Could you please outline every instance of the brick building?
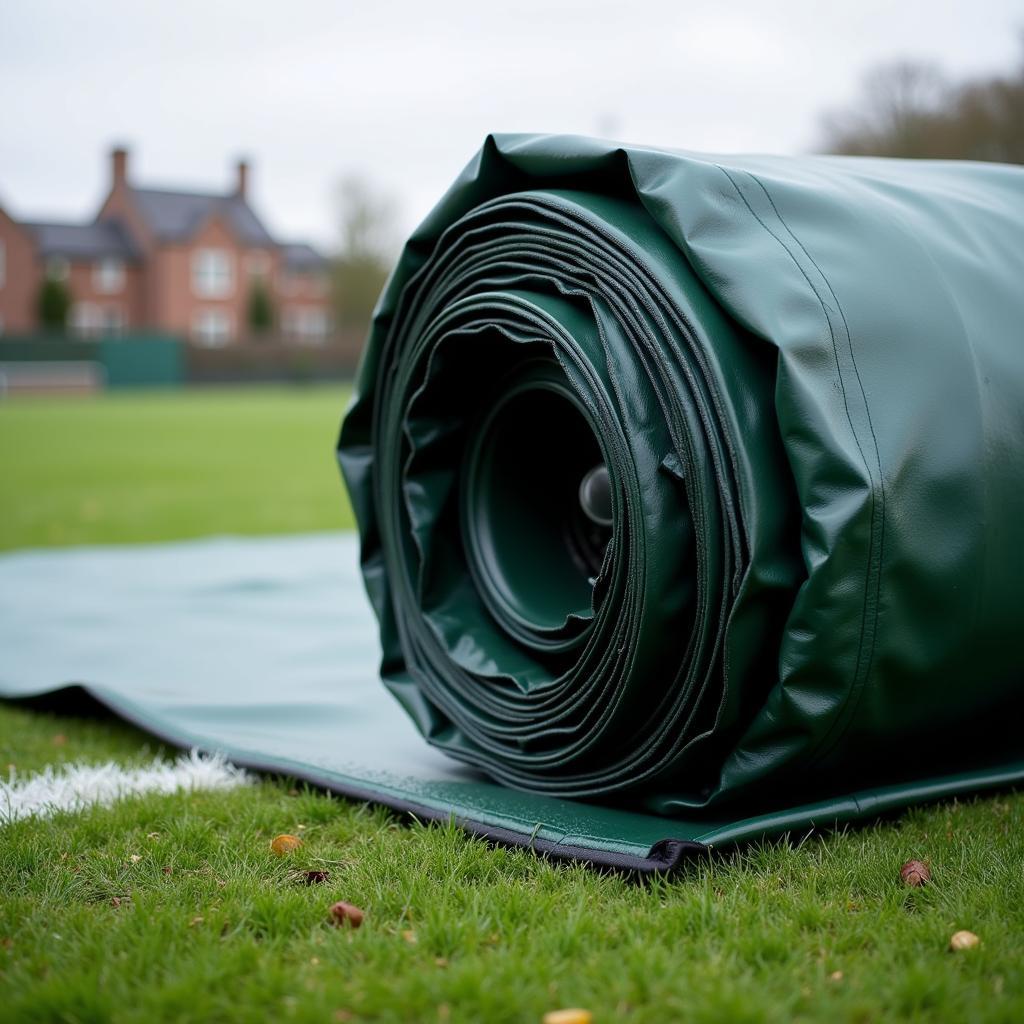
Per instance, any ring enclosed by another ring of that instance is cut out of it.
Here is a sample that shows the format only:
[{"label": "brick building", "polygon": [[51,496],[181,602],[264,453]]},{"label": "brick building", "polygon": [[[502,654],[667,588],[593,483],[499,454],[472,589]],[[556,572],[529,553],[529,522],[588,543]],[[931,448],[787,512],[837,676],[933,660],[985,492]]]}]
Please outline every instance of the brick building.
[{"label": "brick building", "polygon": [[46,276],[65,281],[71,300],[68,329],[79,336],[118,335],[128,331],[155,330],[184,336],[201,345],[219,346],[245,339],[250,332],[250,305],[254,291],[262,288],[269,299],[275,334],[300,342],[323,343],[333,331],[327,261],[308,244],[279,242],[272,237],[247,200],[248,164],[239,162],[234,189],[225,194],[141,188],[130,180],[127,150],[112,150],[110,191],[92,223],[76,224],[17,221],[0,207],[0,333],[19,334],[38,330],[37,300]]}]

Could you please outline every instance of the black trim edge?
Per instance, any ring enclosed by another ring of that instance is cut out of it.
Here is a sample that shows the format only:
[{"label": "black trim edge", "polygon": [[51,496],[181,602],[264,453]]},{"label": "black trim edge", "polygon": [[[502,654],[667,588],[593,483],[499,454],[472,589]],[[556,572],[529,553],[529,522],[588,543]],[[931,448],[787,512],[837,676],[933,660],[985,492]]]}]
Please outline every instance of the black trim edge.
[{"label": "black trim edge", "polygon": [[[229,760],[236,765],[264,774],[294,778],[350,799],[382,805],[420,820],[435,822],[453,821],[463,830],[477,838],[509,847],[529,849],[550,859],[584,864],[598,868],[631,871],[646,875],[670,872],[695,856],[709,853],[710,846],[692,841],[667,838],[657,841],[644,856],[559,843],[444,812],[409,800],[403,800],[355,785],[347,786],[313,771],[286,770],[270,761],[230,756]],[[23,696],[2,696],[5,701],[60,713],[84,712],[98,707],[172,746],[185,750],[196,746],[104,700],[83,684],[69,684],[46,692]],[[216,748],[195,747],[210,753]]]}]

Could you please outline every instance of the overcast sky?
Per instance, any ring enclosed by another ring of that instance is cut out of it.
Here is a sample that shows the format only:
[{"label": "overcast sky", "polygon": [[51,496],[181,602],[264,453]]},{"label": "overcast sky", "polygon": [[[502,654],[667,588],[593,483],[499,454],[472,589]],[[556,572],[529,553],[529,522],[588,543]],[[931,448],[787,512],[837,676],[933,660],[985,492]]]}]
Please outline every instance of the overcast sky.
[{"label": "overcast sky", "polygon": [[897,57],[935,59],[954,76],[1010,67],[1019,57],[1024,0],[835,0],[616,2],[494,2],[295,0],[275,4],[233,0],[64,0],[4,0],[0,6],[0,204],[17,216],[83,219],[92,215],[108,184],[107,150],[114,141],[128,143],[136,184],[226,188],[237,154],[251,157],[253,202],[273,232],[330,246],[335,237],[334,185],[343,173],[361,173],[398,200],[403,231],[420,219],[490,131],[578,132],[697,150],[795,152],[813,148],[820,111],[852,101],[866,66]]}]

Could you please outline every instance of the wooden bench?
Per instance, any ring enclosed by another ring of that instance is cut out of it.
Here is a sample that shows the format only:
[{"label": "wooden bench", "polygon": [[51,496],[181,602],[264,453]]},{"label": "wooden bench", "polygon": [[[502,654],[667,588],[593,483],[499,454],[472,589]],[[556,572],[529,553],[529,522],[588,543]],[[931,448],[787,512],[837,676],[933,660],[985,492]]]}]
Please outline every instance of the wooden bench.
[{"label": "wooden bench", "polygon": [[106,382],[106,370],[100,363],[88,360],[68,360],[63,361],[13,362],[0,362],[0,397],[12,394],[89,394],[102,390]]}]

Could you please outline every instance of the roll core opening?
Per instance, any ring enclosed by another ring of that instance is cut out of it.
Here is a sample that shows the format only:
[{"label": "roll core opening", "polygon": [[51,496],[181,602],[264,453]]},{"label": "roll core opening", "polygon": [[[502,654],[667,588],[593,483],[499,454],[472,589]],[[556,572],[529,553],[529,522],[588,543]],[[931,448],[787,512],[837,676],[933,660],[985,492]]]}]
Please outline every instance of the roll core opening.
[{"label": "roll core opening", "polygon": [[464,467],[462,501],[464,542],[470,570],[483,600],[500,621],[512,621],[529,630],[542,632],[560,629],[571,615],[586,619],[592,615],[592,592],[611,533],[612,483],[588,412],[566,382],[547,370],[505,389],[470,433]]}]

